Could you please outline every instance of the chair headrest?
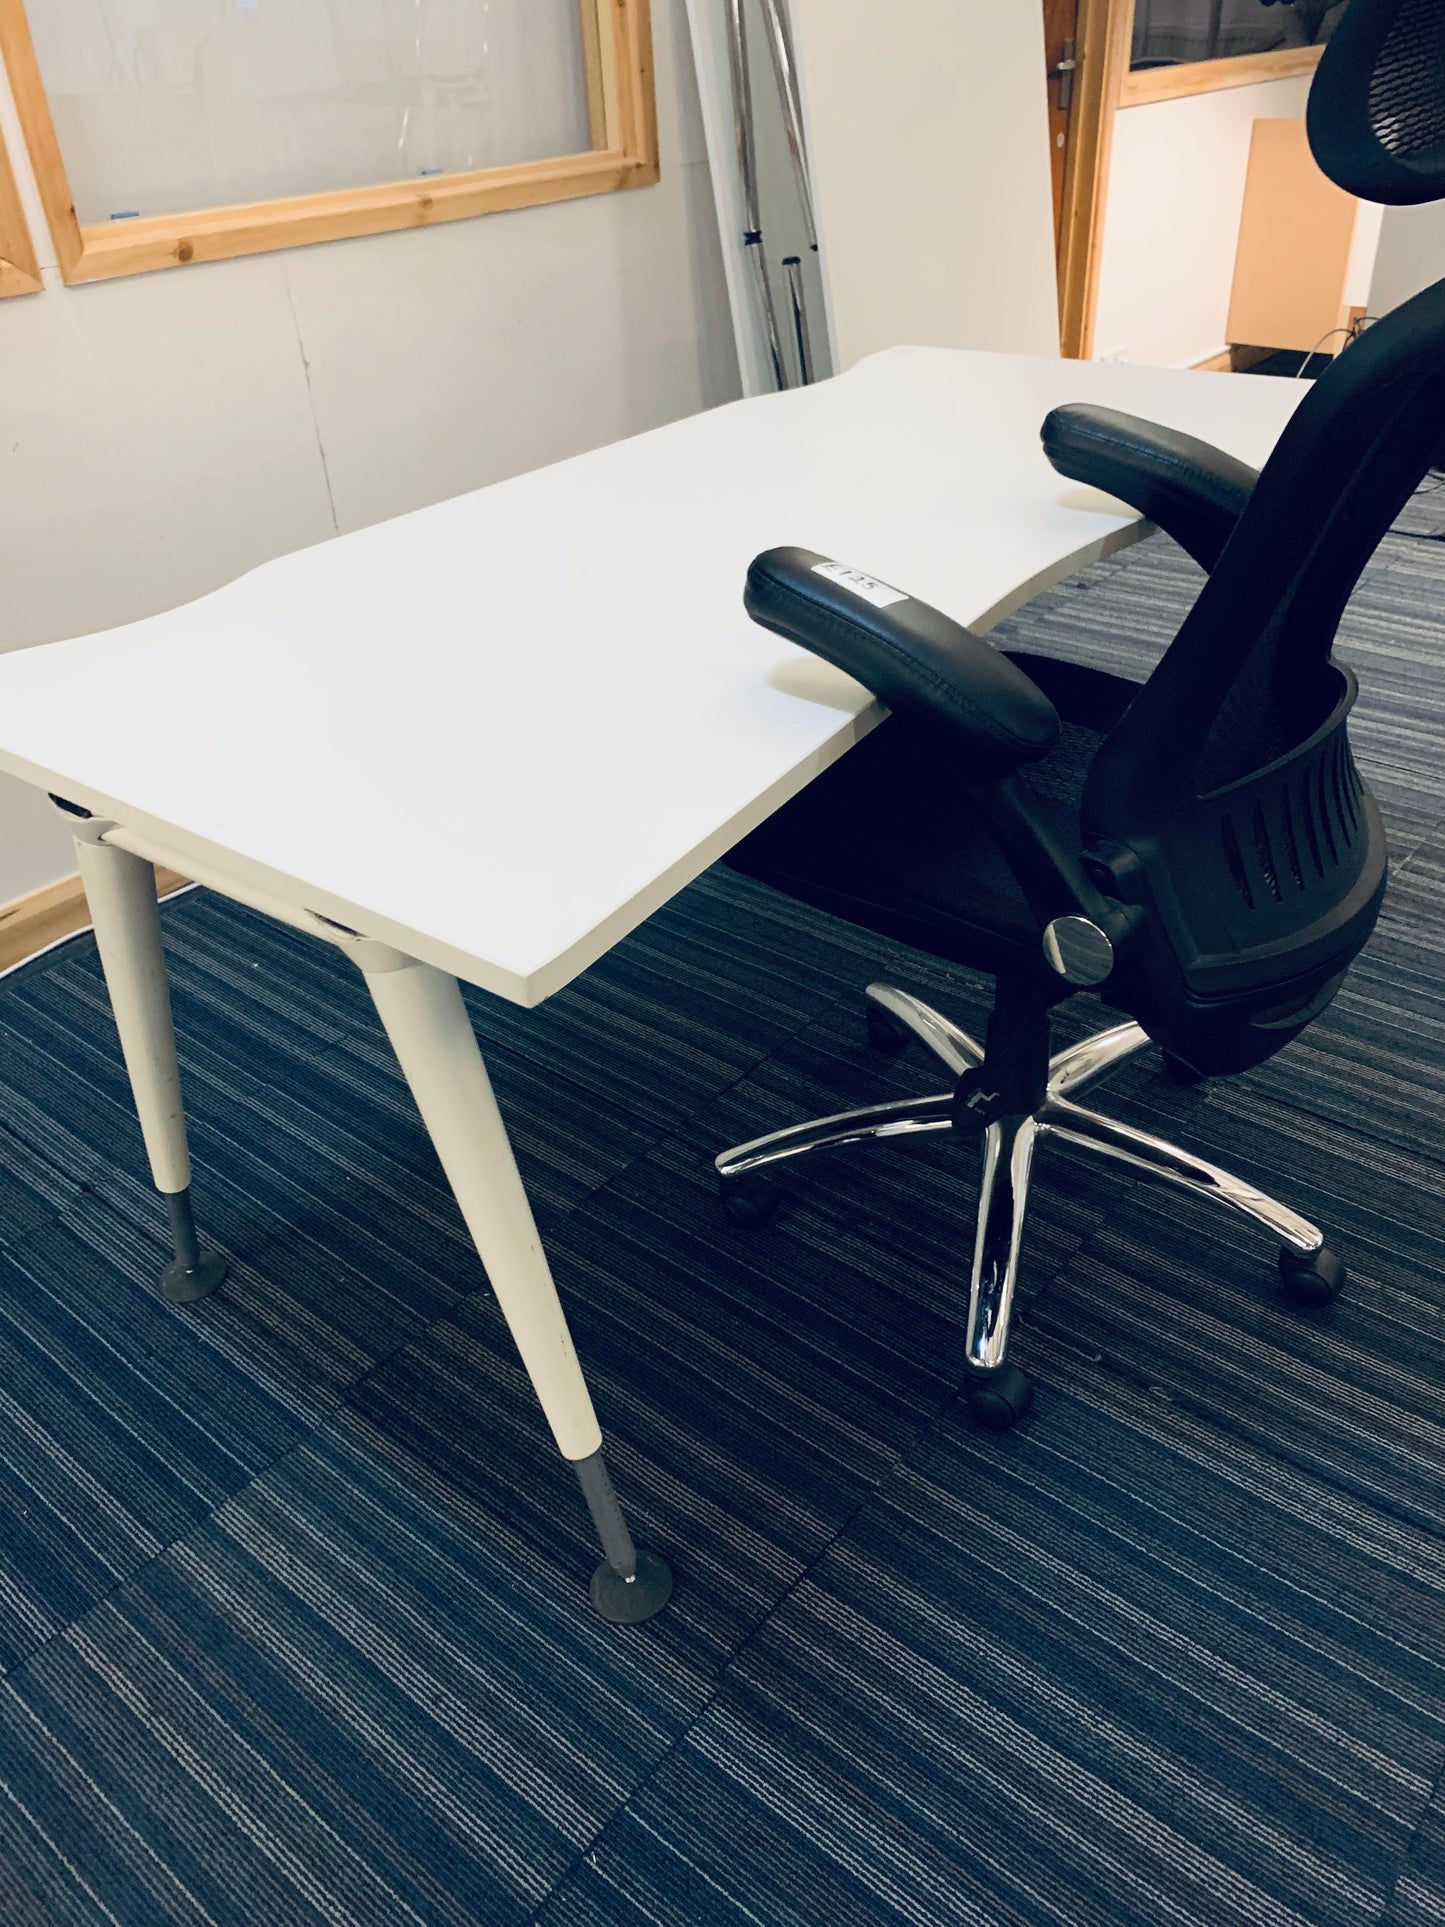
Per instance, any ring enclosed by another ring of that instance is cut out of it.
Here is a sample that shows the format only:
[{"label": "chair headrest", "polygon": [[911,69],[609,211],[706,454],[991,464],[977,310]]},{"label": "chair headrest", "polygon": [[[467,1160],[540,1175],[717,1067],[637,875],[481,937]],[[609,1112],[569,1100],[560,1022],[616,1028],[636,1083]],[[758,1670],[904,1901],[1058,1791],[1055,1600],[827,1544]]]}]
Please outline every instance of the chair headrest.
[{"label": "chair headrest", "polygon": [[1425,203],[1445,196],[1445,0],[1353,0],[1326,44],[1308,99],[1307,124],[1310,145],[1320,169],[1340,187],[1362,199],[1385,204]]}]

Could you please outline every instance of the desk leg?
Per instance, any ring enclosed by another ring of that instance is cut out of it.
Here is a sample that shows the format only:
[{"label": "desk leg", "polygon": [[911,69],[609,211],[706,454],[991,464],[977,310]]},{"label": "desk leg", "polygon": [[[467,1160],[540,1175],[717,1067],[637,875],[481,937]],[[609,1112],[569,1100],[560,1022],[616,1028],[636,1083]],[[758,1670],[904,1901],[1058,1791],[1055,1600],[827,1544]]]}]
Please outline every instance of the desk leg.
[{"label": "desk leg", "polygon": [[601,1432],[476,1038],[455,978],[379,945],[365,944],[356,955],[381,1018],[563,1457],[573,1463],[606,1557],[591,1580],[591,1600],[601,1616],[617,1623],[639,1623],[661,1609],[673,1589],[670,1570],[658,1556],[635,1548],[611,1485],[602,1451]]},{"label": "desk leg", "polygon": [[196,1301],[214,1291],[227,1273],[224,1259],[199,1248],[191,1200],[191,1174],[173,1028],[160,933],[153,864],[122,850],[77,836],[77,853],[102,965],[155,1185],[166,1200],[176,1256],[160,1277],[161,1295],[174,1304]]}]

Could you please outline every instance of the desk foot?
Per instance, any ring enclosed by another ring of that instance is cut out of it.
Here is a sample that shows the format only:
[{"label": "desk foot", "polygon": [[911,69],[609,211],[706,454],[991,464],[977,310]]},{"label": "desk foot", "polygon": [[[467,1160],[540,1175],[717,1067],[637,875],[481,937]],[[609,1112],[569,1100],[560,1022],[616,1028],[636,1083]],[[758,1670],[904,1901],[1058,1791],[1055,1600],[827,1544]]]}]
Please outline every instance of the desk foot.
[{"label": "desk foot", "polygon": [[209,1295],[223,1282],[228,1270],[226,1260],[217,1253],[200,1251],[190,1192],[189,1188],[180,1192],[164,1194],[177,1256],[162,1272],[160,1287],[162,1298],[177,1304],[195,1302]]},{"label": "desk foot", "polygon": [[635,1547],[617,1501],[603,1455],[600,1451],[573,1464],[606,1557],[593,1574],[590,1589],[591,1604],[601,1617],[611,1623],[629,1625],[642,1623],[661,1611],[672,1595],[673,1575],[662,1557]]},{"label": "desk foot", "polygon": [[628,1580],[604,1560],[595,1571],[589,1589],[591,1603],[600,1617],[612,1624],[633,1625],[645,1622],[667,1605],[673,1591],[673,1578],[670,1567],[658,1556],[643,1549],[635,1554],[635,1572]]}]

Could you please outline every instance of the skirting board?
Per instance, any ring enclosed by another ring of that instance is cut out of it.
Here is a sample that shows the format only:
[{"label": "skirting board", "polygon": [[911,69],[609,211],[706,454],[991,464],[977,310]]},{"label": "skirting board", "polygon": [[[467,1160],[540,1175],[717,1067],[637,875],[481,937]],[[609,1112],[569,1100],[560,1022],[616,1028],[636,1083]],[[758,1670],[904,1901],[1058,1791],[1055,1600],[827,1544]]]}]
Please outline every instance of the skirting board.
[{"label": "skirting board", "polygon": [[[90,915],[79,873],[60,879],[0,907],[0,971],[4,971],[91,923]],[[188,881],[170,870],[157,869],[157,894],[163,896],[181,887]]]}]

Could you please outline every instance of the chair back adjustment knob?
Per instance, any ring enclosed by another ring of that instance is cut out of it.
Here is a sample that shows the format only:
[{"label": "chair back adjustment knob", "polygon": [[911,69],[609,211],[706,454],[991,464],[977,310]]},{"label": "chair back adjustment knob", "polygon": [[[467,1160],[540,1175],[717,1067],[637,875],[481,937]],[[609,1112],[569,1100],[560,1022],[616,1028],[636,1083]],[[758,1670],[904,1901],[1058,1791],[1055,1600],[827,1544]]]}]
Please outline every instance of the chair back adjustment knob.
[{"label": "chair back adjustment knob", "polygon": [[1091,919],[1081,915],[1067,915],[1053,920],[1043,932],[1043,946],[1046,958],[1052,969],[1069,983],[1083,987],[1096,987],[1106,982],[1113,973],[1116,960],[1115,945],[1107,932]]}]

